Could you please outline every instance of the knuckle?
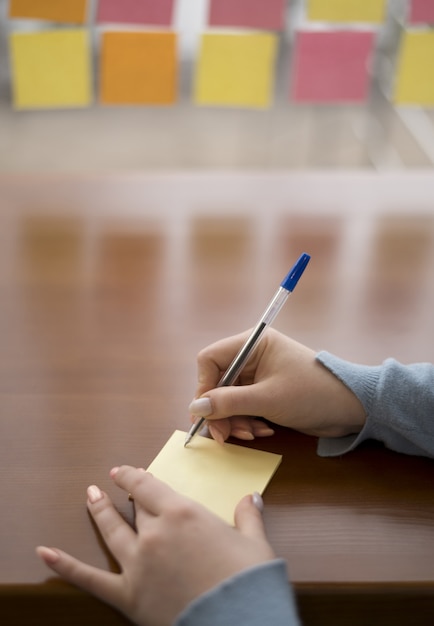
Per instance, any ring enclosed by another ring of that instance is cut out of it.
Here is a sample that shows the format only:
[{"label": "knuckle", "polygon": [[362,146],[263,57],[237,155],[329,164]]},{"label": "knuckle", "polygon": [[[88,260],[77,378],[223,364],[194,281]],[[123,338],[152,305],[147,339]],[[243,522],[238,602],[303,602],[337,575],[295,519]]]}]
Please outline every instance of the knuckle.
[{"label": "knuckle", "polygon": [[187,499],[180,499],[174,504],[168,507],[166,512],[169,520],[176,525],[180,525],[186,523],[190,523],[192,519],[196,518],[196,507],[195,503]]},{"label": "knuckle", "polygon": [[240,404],[238,395],[236,392],[236,388],[232,387],[226,387],[224,397],[222,393],[223,404],[222,408],[226,415],[234,416],[240,414]]}]

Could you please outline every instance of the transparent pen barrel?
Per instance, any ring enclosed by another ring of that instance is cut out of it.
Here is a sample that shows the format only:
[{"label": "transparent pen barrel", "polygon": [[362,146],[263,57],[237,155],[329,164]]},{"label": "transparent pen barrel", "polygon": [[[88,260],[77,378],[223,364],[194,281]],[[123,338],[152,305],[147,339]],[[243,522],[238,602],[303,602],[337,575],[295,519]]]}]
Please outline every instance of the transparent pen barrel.
[{"label": "transparent pen barrel", "polygon": [[259,323],[259,324],[263,323],[267,325],[273,324],[272,323],[284,304],[288,297],[290,292],[286,289],[282,287],[279,287],[263,315]]},{"label": "transparent pen barrel", "polygon": [[224,375],[218,383],[218,387],[228,386],[233,384],[258,343],[267,327],[272,323],[285,302],[290,292],[280,286],[263,315],[246,342],[234,359]]}]

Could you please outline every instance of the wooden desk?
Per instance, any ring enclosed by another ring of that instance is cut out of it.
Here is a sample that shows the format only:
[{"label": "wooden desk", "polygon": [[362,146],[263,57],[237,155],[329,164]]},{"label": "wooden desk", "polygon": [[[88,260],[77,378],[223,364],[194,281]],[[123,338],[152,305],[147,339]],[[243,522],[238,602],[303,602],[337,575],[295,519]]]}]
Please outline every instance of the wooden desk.
[{"label": "wooden desk", "polygon": [[[54,178],[1,178],[0,183],[0,487],[0,605],[3,624],[120,624],[126,621],[106,606],[54,578],[34,554],[36,544],[56,545],[100,567],[111,566],[85,508],[85,489],[93,482],[108,490],[127,517],[132,513],[123,493],[115,493],[107,471],[119,463],[147,466],[175,428],[188,428],[187,407],[195,388],[195,355],[203,345],[252,325],[278,283],[302,250],[312,254],[312,262],[275,326],[316,349],[325,348],[345,358],[372,364],[392,355],[405,362],[434,360],[434,178],[424,174],[396,176],[316,174],[311,175],[219,174]],[[284,460],[265,495],[265,520],[274,550],[288,561],[305,625],[430,624],[434,619],[434,461],[402,456],[371,442],[340,459],[317,458],[315,439],[282,429],[277,437],[254,443],[260,448],[284,453]]]}]

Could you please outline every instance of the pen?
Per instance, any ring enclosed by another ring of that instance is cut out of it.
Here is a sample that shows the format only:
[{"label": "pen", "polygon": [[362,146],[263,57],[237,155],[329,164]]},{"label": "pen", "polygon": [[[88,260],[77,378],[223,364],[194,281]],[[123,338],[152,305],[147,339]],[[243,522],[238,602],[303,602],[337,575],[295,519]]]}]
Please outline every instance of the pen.
[{"label": "pen", "polygon": [[[280,284],[262,316],[246,341],[218,383],[217,387],[229,386],[234,383],[255,348],[262,337],[265,331],[273,322],[289,295],[294,289],[305,269],[311,257],[307,254],[303,253]],[[201,417],[198,421],[193,424],[186,436],[184,446],[187,446],[195,435],[203,425],[207,418]]]}]

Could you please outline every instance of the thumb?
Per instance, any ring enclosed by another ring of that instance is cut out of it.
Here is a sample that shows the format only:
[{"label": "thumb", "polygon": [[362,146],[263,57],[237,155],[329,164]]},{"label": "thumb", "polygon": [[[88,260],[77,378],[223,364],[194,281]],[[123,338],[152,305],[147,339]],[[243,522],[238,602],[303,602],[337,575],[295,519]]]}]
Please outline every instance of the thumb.
[{"label": "thumb", "polygon": [[263,403],[262,395],[259,388],[260,384],[255,385],[233,386],[221,387],[208,391],[202,396],[193,400],[188,409],[192,415],[199,417],[204,417],[210,420],[224,419],[236,415],[258,415],[258,411]]},{"label": "thumb", "polygon": [[253,539],[267,541],[262,515],[263,505],[263,500],[259,493],[255,492],[255,493],[244,497],[238,504],[235,510],[234,516],[236,528],[244,535]]}]

